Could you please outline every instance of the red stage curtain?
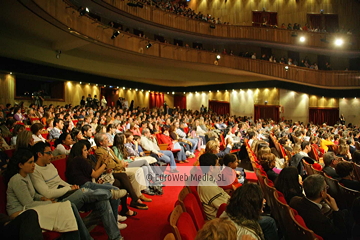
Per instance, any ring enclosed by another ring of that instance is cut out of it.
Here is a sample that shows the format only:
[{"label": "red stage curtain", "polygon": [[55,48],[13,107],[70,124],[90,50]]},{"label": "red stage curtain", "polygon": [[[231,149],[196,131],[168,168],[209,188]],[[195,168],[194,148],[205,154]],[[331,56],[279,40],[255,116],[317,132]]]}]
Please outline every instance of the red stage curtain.
[{"label": "red stage curtain", "polygon": [[330,108],[326,109],[318,108],[309,108],[309,121],[314,123],[315,124],[321,124],[325,123],[328,125],[332,125],[336,124],[339,119],[339,109],[337,108]]},{"label": "red stage curtain", "polygon": [[229,102],[210,101],[209,101],[209,109],[210,109],[214,112],[220,115],[225,115],[230,113],[230,106]]},{"label": "red stage curtain", "polygon": [[162,93],[152,93],[150,94],[149,103],[149,108],[152,108],[159,107],[163,106],[164,102],[164,94]]},{"label": "red stage curtain", "polygon": [[278,123],[279,119],[279,106],[258,105],[257,105],[255,105],[254,108],[254,120],[263,119],[271,119]]},{"label": "red stage curtain", "polygon": [[174,107],[178,107],[179,105],[180,109],[186,109],[186,96],[176,95],[174,97]]}]

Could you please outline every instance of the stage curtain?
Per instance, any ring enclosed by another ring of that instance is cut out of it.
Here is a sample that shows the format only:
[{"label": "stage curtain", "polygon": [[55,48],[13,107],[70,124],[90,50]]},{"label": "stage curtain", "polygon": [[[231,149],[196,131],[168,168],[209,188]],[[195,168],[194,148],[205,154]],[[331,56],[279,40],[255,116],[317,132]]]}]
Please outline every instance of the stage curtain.
[{"label": "stage curtain", "polygon": [[164,94],[162,93],[152,93],[150,94],[149,103],[149,108],[161,107],[164,103]]},{"label": "stage curtain", "polygon": [[279,119],[279,106],[258,105],[257,105],[255,105],[254,108],[254,120],[263,119],[271,119],[278,123]]},{"label": "stage curtain", "polygon": [[309,122],[313,122],[315,124],[321,124],[325,123],[328,125],[332,125],[336,124],[339,119],[339,109],[337,108],[326,108],[328,109],[320,108],[309,108]]},{"label": "stage curtain", "polygon": [[214,112],[220,115],[225,115],[230,113],[230,106],[229,102],[210,101],[209,101],[209,109],[210,109]]},{"label": "stage curtain", "polygon": [[175,95],[174,98],[174,107],[178,107],[179,105],[180,109],[186,109],[186,96],[179,95]]}]

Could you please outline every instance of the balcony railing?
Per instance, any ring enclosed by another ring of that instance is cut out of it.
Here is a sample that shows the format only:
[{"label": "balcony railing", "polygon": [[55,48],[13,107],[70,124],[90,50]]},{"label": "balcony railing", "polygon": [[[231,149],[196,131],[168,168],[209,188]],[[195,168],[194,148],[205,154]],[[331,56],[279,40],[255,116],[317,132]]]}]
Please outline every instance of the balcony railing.
[{"label": "balcony railing", "polygon": [[[336,48],[334,43],[337,38],[340,38],[345,42],[341,49],[356,50],[360,50],[360,37],[356,35],[352,35],[336,33],[324,33],[281,29],[277,28],[229,25],[217,24],[214,28],[210,28],[211,24],[203,21],[191,19],[187,17],[164,11],[153,6],[146,5],[142,8],[127,6],[128,1],[110,0],[102,0],[103,4],[104,4],[137,17],[144,20],[166,27],[197,34],[205,35],[222,38],[227,38],[253,40],[272,42],[284,44],[302,45],[303,46],[321,48]],[[306,41],[304,42],[300,42],[300,37],[305,37]]]},{"label": "balcony railing", "polygon": [[316,70],[294,66],[290,66],[286,69],[284,64],[270,62],[262,60],[255,60],[241,57],[226,55],[222,55],[220,60],[215,61],[217,54],[212,52],[201,50],[183,47],[151,41],[152,47],[148,49],[146,47],[150,41],[129,33],[121,32],[121,36],[111,40],[111,37],[115,30],[100,23],[86,15],[79,17],[79,13],[70,8],[65,2],[56,0],[32,0],[49,18],[53,19],[54,24],[66,31],[93,43],[102,45],[114,49],[132,52],[134,54],[160,58],[195,63],[213,65],[247,71],[251,72],[275,77],[290,82],[323,87],[338,87],[347,88],[360,86],[360,72],[354,71],[328,71]]}]

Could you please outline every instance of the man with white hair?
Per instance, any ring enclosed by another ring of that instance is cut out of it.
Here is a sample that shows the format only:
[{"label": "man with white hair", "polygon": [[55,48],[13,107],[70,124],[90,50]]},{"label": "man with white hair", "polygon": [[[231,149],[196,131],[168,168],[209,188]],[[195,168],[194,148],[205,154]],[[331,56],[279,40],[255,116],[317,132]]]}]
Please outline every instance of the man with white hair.
[{"label": "man with white hair", "polygon": [[174,157],[172,152],[167,150],[160,150],[159,146],[157,144],[156,139],[152,136],[151,135],[150,131],[147,127],[142,130],[141,142],[141,146],[145,149],[149,151],[150,151],[158,156],[159,160],[163,161],[166,163],[170,163],[170,171],[171,173],[175,173],[180,172],[176,169],[176,165]]}]

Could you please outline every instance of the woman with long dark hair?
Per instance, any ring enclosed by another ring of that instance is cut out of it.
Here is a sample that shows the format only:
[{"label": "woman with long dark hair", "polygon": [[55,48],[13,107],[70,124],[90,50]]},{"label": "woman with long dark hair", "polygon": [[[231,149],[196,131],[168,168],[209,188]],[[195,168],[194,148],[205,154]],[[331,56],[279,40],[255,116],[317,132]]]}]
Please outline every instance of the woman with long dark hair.
[{"label": "woman with long dark hair", "polygon": [[36,193],[29,175],[34,172],[35,166],[33,153],[28,148],[19,148],[9,162],[8,168],[5,173],[5,177],[8,182],[7,197],[7,211],[10,217],[14,218],[27,209],[32,209],[36,210],[39,216],[39,223],[42,229],[50,230],[51,231],[56,229],[60,231],[67,232],[64,237],[68,237],[72,239],[92,239],[81,218],[75,205],[67,201],[67,202],[52,204],[55,203],[52,199],[48,199]]},{"label": "woman with long dark hair", "polygon": [[[122,204],[122,211],[128,212],[129,211],[126,205],[126,190],[120,190],[116,187],[108,183],[100,184],[92,182],[92,178],[98,179],[104,171],[107,163],[102,164],[95,172],[90,161],[88,158],[88,151],[90,148],[90,143],[86,140],[81,140],[73,146],[71,150],[67,161],[66,176],[69,182],[69,183],[78,185],[82,188],[88,188],[94,190],[101,189],[110,190],[112,197],[109,201],[114,215],[114,219],[117,220],[123,219],[122,217],[118,217],[118,213],[119,199],[120,197]],[[119,229],[124,229],[127,225],[118,223]]]},{"label": "woman with long dark hair", "polygon": [[275,182],[275,188],[283,194],[288,204],[290,201],[294,196],[298,196],[302,197],[303,195],[303,190],[299,180],[299,175],[298,171],[296,167],[291,166],[283,169],[278,176]]},{"label": "woman with long dark hair", "polygon": [[263,232],[259,223],[261,212],[262,214],[263,202],[264,204],[263,194],[259,186],[254,184],[246,184],[241,187],[236,189],[233,194],[228,204],[225,212],[220,217],[228,217],[236,224],[237,230],[238,239],[242,239],[242,237],[251,237],[250,239],[265,240]]},{"label": "woman with long dark hair", "polygon": [[65,132],[61,134],[58,139],[55,140],[55,149],[53,152],[53,156],[62,155],[69,155],[73,141],[70,133]]},{"label": "woman with long dark hair", "polygon": [[[112,148],[115,154],[118,159],[123,160],[128,163],[128,168],[135,167],[140,167],[142,168],[144,172],[145,180],[147,187],[143,192],[149,195],[154,195],[154,191],[153,193],[149,188],[150,185],[157,183],[157,180],[155,174],[146,160],[138,160],[134,161],[133,159],[127,157],[127,152],[125,147],[126,141],[125,135],[123,133],[119,133],[115,135],[114,140],[114,145]],[[150,182],[150,177],[152,182]]]},{"label": "woman with long dark hair", "polygon": [[[88,153],[91,147],[89,141],[85,140],[80,140],[79,142],[75,143],[71,150],[67,161],[66,172],[66,176],[69,182],[69,183],[76,184],[82,186],[87,183],[93,187],[102,189],[117,190],[118,188],[109,184],[103,184],[89,183],[93,178],[98,179],[104,172],[107,164],[103,164],[95,171],[93,167],[95,162],[89,159],[90,155]],[[127,196],[125,195],[124,197],[120,198],[121,202],[121,211],[120,215],[127,216],[135,216],[137,213],[128,209],[126,202]],[[117,216],[117,207],[120,203],[117,201],[110,201],[111,205]]]}]

